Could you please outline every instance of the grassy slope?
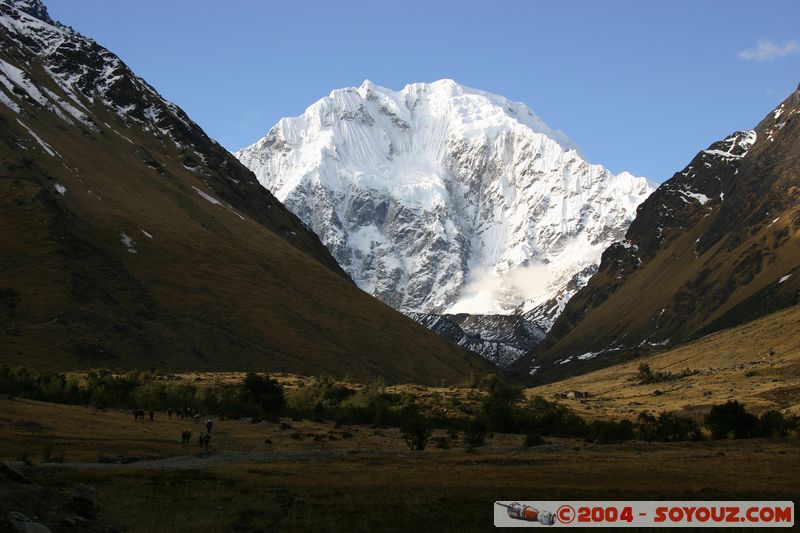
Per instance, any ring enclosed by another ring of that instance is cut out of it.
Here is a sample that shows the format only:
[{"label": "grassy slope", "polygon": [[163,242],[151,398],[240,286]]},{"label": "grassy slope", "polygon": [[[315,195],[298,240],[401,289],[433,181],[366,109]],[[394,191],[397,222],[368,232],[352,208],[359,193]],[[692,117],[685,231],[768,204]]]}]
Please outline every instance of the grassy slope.
[{"label": "grassy slope", "polygon": [[[30,121],[77,172],[64,168],[59,160],[38,154],[34,169],[25,169],[25,154],[4,153],[3,200],[1,241],[4,252],[2,287],[16,290],[20,296],[2,331],[3,362],[69,368],[103,365],[116,368],[239,369],[344,374],[367,378],[382,374],[391,379],[417,380],[430,383],[445,379],[460,379],[467,373],[485,368],[481,363],[374,299],[251,219],[201,197],[192,186],[214,195],[203,182],[165,156],[160,159],[170,173],[164,177],[143,165],[132,150],[121,149],[117,140],[77,138],[70,132],[58,132],[54,125]],[[122,231],[136,240],[136,254],[129,253],[119,240]],[[55,181],[68,187],[66,195],[58,195],[53,188]]]},{"label": "grassy slope", "polygon": [[[569,303],[542,346],[535,350],[536,365],[545,365],[535,377],[546,381],[580,373],[616,359],[601,357],[577,364],[546,366],[557,359],[616,347],[627,353],[636,352],[640,343],[653,342],[674,344],[757,318],[776,310],[796,304],[800,287],[800,189],[798,185],[798,151],[800,147],[800,92],[795,92],[782,103],[782,114],[771,113],[757,126],[757,141],[742,159],[721,159],[701,152],[685,170],[663,184],[640,208],[626,238],[637,247],[607,249],[597,275]],[[682,191],[703,191],[710,200],[704,205],[686,198]],[[781,284],[778,280],[794,271],[794,275]]]},{"label": "grassy slope", "polygon": [[[800,415],[800,307],[796,306],[749,323],[713,334],[664,352],[649,355],[569,379],[530,389],[527,394],[537,394],[549,398],[556,394],[573,390],[590,392],[590,398],[564,402],[584,416],[601,418],[632,418],[640,412],[685,411],[691,414],[702,414],[712,405],[731,399],[740,400],[749,409],[757,412],[768,409],[777,409]],[[678,373],[687,368],[700,372],[680,379],[640,386],[635,376],[641,362],[649,364],[652,370]],[[657,390],[663,394],[653,394]]]},{"label": "grassy slope", "polygon": [[[178,370],[251,370],[346,375],[365,381],[383,375],[388,381],[457,382],[472,373],[482,374],[489,368],[482,360],[451,344],[356,288],[335,265],[327,265],[319,240],[258,185],[253,175],[198,130],[176,127],[184,145],[120,119],[103,105],[84,100],[99,131],[68,125],[55,114],[16,96],[24,112],[20,115],[0,105],[0,348],[0,363],[67,369],[97,367]],[[35,63],[28,69],[39,84],[67,98]],[[49,156],[16,119],[20,119],[60,155]],[[134,239],[136,253],[130,253],[120,241],[122,232]],[[195,188],[223,202],[210,203]],[[63,196],[55,191],[56,182],[68,188]],[[188,156],[197,164],[193,170],[183,165]]]}]

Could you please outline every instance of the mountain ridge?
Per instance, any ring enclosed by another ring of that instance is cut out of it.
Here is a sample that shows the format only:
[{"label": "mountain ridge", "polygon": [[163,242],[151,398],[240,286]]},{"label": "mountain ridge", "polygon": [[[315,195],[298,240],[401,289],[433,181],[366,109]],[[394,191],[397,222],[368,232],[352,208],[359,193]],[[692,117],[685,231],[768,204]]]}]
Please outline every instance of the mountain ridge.
[{"label": "mountain ridge", "polygon": [[0,336],[4,363],[61,369],[109,368],[121,370],[251,370],[358,376],[368,380],[383,376],[387,381],[456,382],[487,369],[481,360],[447,342],[357,289],[313,233],[257,182],[254,175],[109,51],[65,26],[17,9],[17,4],[41,15],[40,2],[4,2],[0,3],[0,125],[1,196],[0,222]]},{"label": "mountain ridge", "polygon": [[518,372],[546,380],[591,369],[648,349],[668,347],[726,328],[735,326],[798,303],[798,266],[800,262],[800,195],[798,186],[800,93],[795,91],[751,130],[735,132],[698,153],[688,166],[663,184],[640,206],[624,240],[605,250],[598,272],[566,307],[543,344],[519,362]]}]

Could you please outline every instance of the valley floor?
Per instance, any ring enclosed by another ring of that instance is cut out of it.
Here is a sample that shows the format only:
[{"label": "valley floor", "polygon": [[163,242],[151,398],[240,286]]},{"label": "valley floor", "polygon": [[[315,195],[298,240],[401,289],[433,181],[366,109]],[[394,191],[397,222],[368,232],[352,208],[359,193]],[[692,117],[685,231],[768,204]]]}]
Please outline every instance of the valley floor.
[{"label": "valley floor", "polygon": [[[205,453],[195,444],[201,425],[169,418],[159,411],[152,422],[135,422],[127,412],[50,404],[26,400],[4,399],[0,401],[0,460],[13,462],[33,483],[19,483],[0,474],[0,529],[10,511],[22,512],[57,531],[65,529],[64,520],[76,515],[71,506],[73,488],[88,483],[96,489],[98,505],[90,530],[107,530],[109,525],[124,531],[268,531],[482,530],[492,528],[492,507],[495,500],[619,499],[791,499],[796,496],[800,464],[800,440],[796,439],[687,442],[662,444],[595,445],[572,439],[550,439],[547,445],[526,449],[522,447],[524,436],[495,434],[487,446],[468,453],[454,441],[452,448],[409,452],[397,430],[283,419],[284,429],[272,422],[219,421],[212,431],[212,450]],[[185,427],[194,432],[191,446],[182,448],[178,436]],[[22,466],[21,458],[34,465]]]}]

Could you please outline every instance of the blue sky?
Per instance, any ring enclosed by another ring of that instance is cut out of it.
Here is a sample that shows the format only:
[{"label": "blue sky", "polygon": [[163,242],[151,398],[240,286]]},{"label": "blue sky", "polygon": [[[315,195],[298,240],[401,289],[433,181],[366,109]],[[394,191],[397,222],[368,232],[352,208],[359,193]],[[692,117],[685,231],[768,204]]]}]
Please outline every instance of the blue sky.
[{"label": "blue sky", "polygon": [[528,104],[547,124],[570,135],[590,161],[603,164],[616,172],[627,170],[660,182],[683,168],[695,153],[734,130],[751,128],[800,83],[800,1],[600,1],[420,0],[324,2],[268,2],[241,0],[139,0],[126,2],[102,0],[46,0],[52,17],[91,37],[121,57],[136,72],[182,108],[212,136],[231,151],[257,141],[281,116],[296,115],[335,88],[360,85],[364,79],[397,90],[408,83],[448,78]]}]

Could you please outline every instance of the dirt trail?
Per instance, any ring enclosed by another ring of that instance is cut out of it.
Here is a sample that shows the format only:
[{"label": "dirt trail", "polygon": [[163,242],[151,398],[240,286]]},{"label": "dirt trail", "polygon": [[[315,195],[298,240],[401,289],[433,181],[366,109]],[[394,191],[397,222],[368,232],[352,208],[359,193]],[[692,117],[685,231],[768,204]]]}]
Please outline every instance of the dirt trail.
[{"label": "dirt trail", "polygon": [[250,464],[286,462],[330,461],[348,455],[347,451],[339,450],[320,450],[310,451],[278,453],[256,452],[213,452],[200,454],[138,460],[123,463],[105,462],[82,462],[42,463],[35,467],[42,469],[106,469],[165,470],[191,470],[230,464]]},{"label": "dirt trail", "polygon": [[[179,456],[137,460],[122,463],[108,462],[83,462],[41,463],[34,467],[38,469],[87,469],[96,470],[113,469],[150,470],[195,470],[224,465],[306,462],[324,462],[341,460],[347,458],[355,459],[362,458],[416,457],[425,452],[406,450],[373,450],[332,449],[328,450],[310,450],[286,452],[256,452],[234,451],[213,452]],[[504,447],[484,449],[477,452],[478,456],[511,454],[516,455],[528,455],[538,453],[557,452],[562,451],[562,446],[550,444],[525,449]],[[17,467],[25,467],[22,463],[8,462]]]}]

